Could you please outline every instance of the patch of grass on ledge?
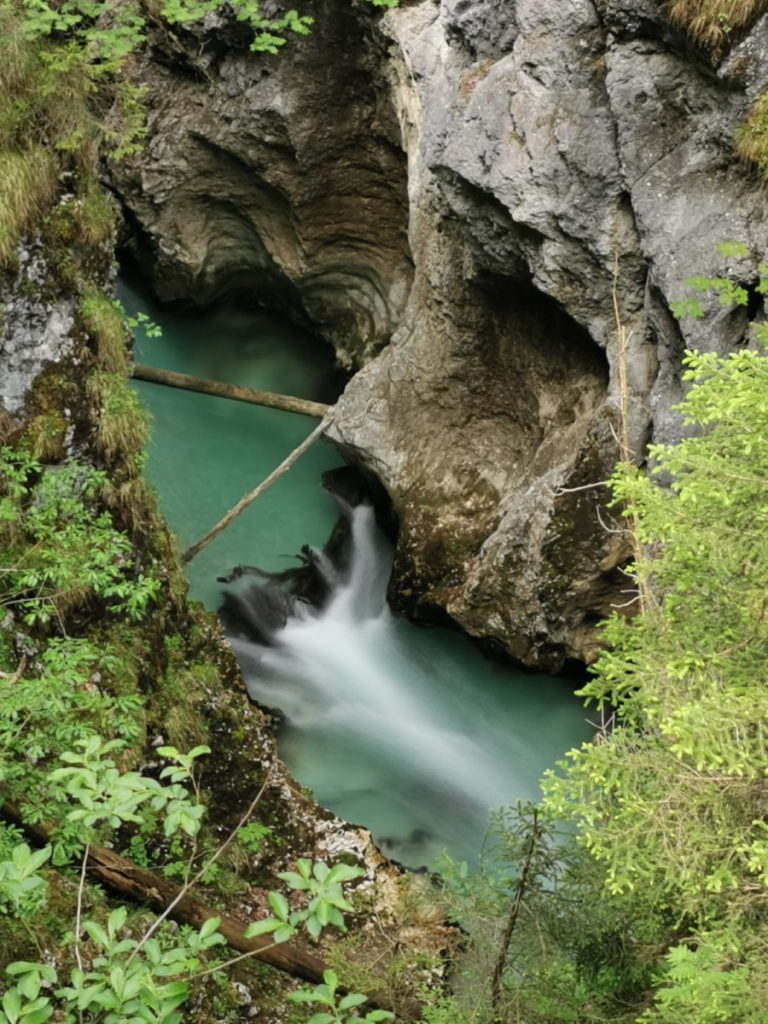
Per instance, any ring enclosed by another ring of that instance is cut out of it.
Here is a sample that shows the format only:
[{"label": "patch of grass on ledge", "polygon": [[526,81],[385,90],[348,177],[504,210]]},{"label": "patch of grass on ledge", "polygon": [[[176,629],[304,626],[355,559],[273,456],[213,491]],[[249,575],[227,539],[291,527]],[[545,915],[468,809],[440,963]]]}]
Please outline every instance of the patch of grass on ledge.
[{"label": "patch of grass on ledge", "polygon": [[744,123],[738,128],[735,134],[735,151],[741,159],[756,166],[761,173],[764,179],[768,180],[768,91],[764,91],[753,104]]},{"label": "patch of grass on ledge", "polygon": [[33,145],[25,150],[0,152],[0,265],[7,266],[12,262],[19,239],[25,227],[51,204],[58,191],[57,170],[54,158],[41,146]]},{"label": "patch of grass on ledge", "polygon": [[768,0],[668,0],[665,7],[668,18],[674,24],[684,29],[695,42],[712,50],[719,50],[728,44],[733,34],[745,31],[764,13],[768,10]]}]

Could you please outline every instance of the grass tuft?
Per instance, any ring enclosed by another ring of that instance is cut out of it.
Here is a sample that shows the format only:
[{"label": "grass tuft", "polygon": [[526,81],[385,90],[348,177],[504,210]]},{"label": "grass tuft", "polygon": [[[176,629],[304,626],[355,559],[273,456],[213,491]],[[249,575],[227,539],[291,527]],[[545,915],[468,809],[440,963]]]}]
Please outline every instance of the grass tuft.
[{"label": "grass tuft", "polygon": [[95,436],[96,449],[109,464],[117,459],[125,460],[128,456],[137,454],[142,450],[147,439],[149,426],[148,417],[144,407],[123,375],[95,370],[89,376],[87,384],[88,396],[94,407],[96,425]]},{"label": "grass tuft", "polygon": [[756,166],[760,171],[764,178],[768,179],[768,90],[759,96],[752,106],[746,120],[737,130],[735,134],[735,147],[737,155],[743,160]]},{"label": "grass tuft", "polygon": [[[89,80],[85,55],[73,48],[45,41],[30,41],[22,32],[23,15],[20,6],[8,0],[0,0],[0,267],[12,266],[19,239],[32,220],[41,218],[57,197],[59,171],[69,169],[87,173],[94,166],[96,147],[93,117],[87,108],[94,84]],[[104,213],[88,190],[81,202],[84,211],[84,234],[104,236]]]},{"label": "grass tuft", "polygon": [[684,29],[695,42],[714,50],[719,50],[728,44],[732,35],[748,29],[768,8],[768,0],[669,0],[666,7],[669,20]]},{"label": "grass tuft", "polygon": [[79,239],[86,245],[95,246],[113,241],[115,229],[115,215],[108,194],[95,181],[91,180],[84,194],[76,200],[76,214]]},{"label": "grass tuft", "polygon": [[127,345],[127,334],[123,319],[114,302],[96,289],[89,289],[83,296],[80,303],[80,313],[84,324],[95,345],[100,367],[107,372],[127,376],[129,371],[129,355]]},{"label": "grass tuft", "polygon": [[8,266],[13,263],[19,239],[24,229],[34,217],[39,216],[54,199],[57,191],[57,170],[53,157],[41,146],[31,146],[25,151],[0,151],[0,266]]}]

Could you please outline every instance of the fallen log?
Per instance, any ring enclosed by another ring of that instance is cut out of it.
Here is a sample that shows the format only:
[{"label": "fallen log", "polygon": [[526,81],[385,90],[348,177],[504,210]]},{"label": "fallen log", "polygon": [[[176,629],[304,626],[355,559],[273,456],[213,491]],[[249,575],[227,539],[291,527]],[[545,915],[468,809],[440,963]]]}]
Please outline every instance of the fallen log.
[{"label": "fallen log", "polygon": [[188,563],[247,507],[260,496],[297,461],[300,456],[324,433],[330,424],[334,407],[330,407],[319,424],[315,428],[257,487],[243,496],[232,509],[213,526],[203,537],[185,551],[181,557],[182,563]]},{"label": "fallen log", "polygon": [[245,387],[210,380],[139,364],[135,364],[132,373],[134,379],[267,407],[317,418],[321,418],[330,410],[328,405],[291,396],[257,390]]},{"label": "fallen log", "polygon": [[[329,968],[323,960],[304,949],[288,942],[278,944],[268,935],[245,938],[248,922],[220,912],[169,880],[155,874],[106,848],[90,844],[86,866],[86,878],[103,884],[116,893],[147,905],[158,913],[198,929],[210,918],[220,918],[219,930],[230,947],[240,953],[253,955],[256,959],[292,977],[315,984],[323,982],[323,972]],[[369,991],[367,1009],[377,1008],[395,1010],[397,1021],[414,1021],[421,1018],[421,1002],[407,995],[396,999],[387,991]],[[53,823],[30,823],[25,820],[18,805],[11,801],[0,802],[0,817],[19,827],[31,838],[44,845],[52,841]],[[340,985],[339,993],[348,991]]]},{"label": "fallen log", "polygon": [[[91,844],[86,865],[86,878],[104,884],[113,891],[147,905],[157,912],[162,913],[173,904],[169,916],[182,923],[199,929],[207,919],[218,917],[221,921],[219,930],[231,948],[243,953],[251,953],[260,960],[283,972],[312,983],[320,983],[327,965],[313,954],[290,943],[275,945],[270,935],[245,938],[247,923],[218,911],[189,892],[179,897],[182,887],[139,866],[111,850]],[[43,823],[30,824],[22,819],[19,808],[7,801],[0,809],[0,814],[42,844],[51,843],[51,827]]]}]

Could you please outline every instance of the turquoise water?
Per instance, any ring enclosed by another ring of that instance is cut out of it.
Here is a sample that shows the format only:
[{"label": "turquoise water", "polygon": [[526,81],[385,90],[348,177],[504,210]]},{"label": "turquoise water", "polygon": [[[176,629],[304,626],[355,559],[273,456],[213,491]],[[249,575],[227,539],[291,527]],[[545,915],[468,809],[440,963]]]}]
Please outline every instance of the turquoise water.
[{"label": "turquoise water", "polygon": [[[184,550],[207,532],[243,495],[258,485],[315,427],[316,419],[134,380],[133,385],[151,413],[153,423],[146,473],[159,495],[161,507]],[[118,295],[128,313],[143,312],[162,327],[161,339],[149,339],[138,329],[135,361],[214,380],[323,401],[334,401],[331,379],[332,355],[316,341],[275,315],[222,310],[192,317],[159,309],[145,293],[123,280]],[[187,566],[191,596],[215,611],[219,606],[222,586],[215,579],[240,563],[275,571],[299,564],[295,556],[303,544],[323,545],[338,515],[333,501],[318,483],[323,471],[343,464],[335,450],[325,441],[317,441],[301,459]]]},{"label": "turquoise water", "polygon": [[[281,755],[299,782],[313,789],[316,800],[347,820],[369,827],[385,853],[411,866],[431,865],[442,850],[471,861],[478,853],[489,808],[539,796],[539,777],[570,747],[588,738],[593,730],[585,720],[583,708],[562,680],[526,674],[486,659],[466,638],[445,630],[418,628],[391,615],[384,602],[392,551],[363,508],[349,511],[355,538],[349,572],[334,579],[334,598],[321,614],[304,607],[267,648],[245,638],[232,641],[253,698],[282,711],[288,722],[279,739]],[[146,470],[159,495],[161,507],[184,549],[204,534],[243,494],[257,485],[315,426],[313,419],[141,382],[133,383],[155,420]],[[275,316],[226,310],[193,317],[158,310],[145,294],[124,283],[120,295],[128,312],[145,312],[162,326],[162,340],[138,339],[136,360],[208,378],[332,402],[329,354],[320,344]],[[321,548],[337,516],[336,504],[320,485],[321,472],[342,463],[332,447],[320,442],[187,567],[192,596],[217,609],[222,588],[215,578],[241,563],[276,571],[298,564],[295,555],[305,543]]]}]

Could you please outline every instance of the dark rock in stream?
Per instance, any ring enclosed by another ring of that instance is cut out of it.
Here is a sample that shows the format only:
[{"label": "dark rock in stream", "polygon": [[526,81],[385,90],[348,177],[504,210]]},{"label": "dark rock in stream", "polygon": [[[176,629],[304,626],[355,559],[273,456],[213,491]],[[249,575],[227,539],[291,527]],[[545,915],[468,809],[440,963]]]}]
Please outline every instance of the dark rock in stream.
[{"label": "dark rock in stream", "polygon": [[[648,441],[673,441],[683,434],[674,406],[683,392],[681,357],[686,344],[723,353],[747,340],[747,310],[717,310],[699,321],[674,321],[668,302],[682,296],[687,276],[732,274],[749,284],[768,246],[764,185],[733,157],[731,138],[765,76],[764,21],[716,64],[664,20],[663,6],[649,0],[472,0],[416,0],[379,16],[367,6],[312,0],[301,10],[316,17],[312,34],[275,59],[219,45],[228,24],[171,41],[156,32],[153,52],[138,73],[153,106],[147,151],[112,168],[112,179],[136,226],[135,241],[162,297],[205,303],[234,290],[290,311],[335,344],[342,360],[362,367],[340,399],[330,436],[384,483],[400,522],[394,586],[410,612],[440,607],[472,635],[497,643],[525,665],[557,670],[567,659],[593,659],[597,624],[615,603],[626,603],[621,567],[630,552],[605,508],[622,413],[635,460],[642,463]],[[742,240],[755,256],[727,262],[713,248],[724,239]]]}]

